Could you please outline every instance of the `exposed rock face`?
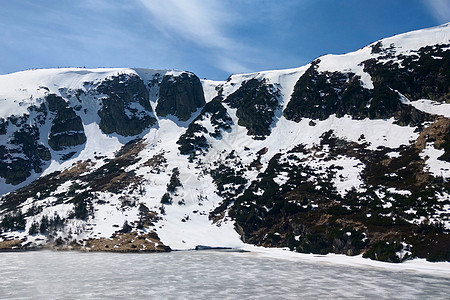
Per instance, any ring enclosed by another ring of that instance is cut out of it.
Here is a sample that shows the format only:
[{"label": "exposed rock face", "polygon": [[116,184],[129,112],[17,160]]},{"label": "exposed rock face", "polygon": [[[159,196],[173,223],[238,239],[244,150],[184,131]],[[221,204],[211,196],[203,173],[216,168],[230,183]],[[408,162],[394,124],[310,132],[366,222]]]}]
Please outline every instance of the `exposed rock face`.
[{"label": "exposed rock face", "polygon": [[44,146],[40,141],[39,134],[39,126],[45,123],[47,115],[47,111],[44,104],[39,107],[33,106],[29,108],[29,113],[35,114],[33,119],[28,113],[20,117],[12,116],[7,118],[7,120],[2,120],[2,132],[0,132],[0,177],[5,178],[7,184],[17,184],[24,181],[30,176],[32,171],[36,173],[40,173],[45,163],[51,159],[51,155],[49,149]]},{"label": "exposed rock face", "polygon": [[278,90],[271,84],[265,82],[265,80],[259,81],[256,79],[252,79],[242,84],[242,85],[237,91],[227,97],[225,101],[228,104],[233,108],[237,108],[236,116],[239,118],[238,124],[246,127],[248,131],[248,135],[254,136],[255,139],[263,139],[271,132],[270,127],[274,121],[275,111],[278,107],[278,99],[280,95]]},{"label": "exposed rock face", "polygon": [[46,96],[49,111],[54,115],[50,132],[48,143],[53,150],[58,151],[71,147],[83,144],[86,142],[86,138],[82,122],[80,117],[76,115],[75,111],[65,102],[63,98],[53,94]]},{"label": "exposed rock face", "polygon": [[144,83],[141,78],[136,75],[130,74],[123,74],[104,81],[97,87],[97,92],[107,95],[107,98],[102,98],[103,108],[97,113],[101,117],[100,126],[101,130],[106,134],[117,133],[124,136],[131,136],[139,134],[146,128],[154,124],[156,120],[151,114],[152,110],[149,101],[148,93]]},{"label": "exposed rock face", "polygon": [[372,96],[370,91],[361,85],[360,78],[353,73],[329,72],[318,73],[317,67],[321,60],[316,60],[311,66],[300,78],[295,85],[291,100],[284,112],[286,118],[299,122],[303,117],[324,120],[332,114],[339,116],[347,114],[359,119],[366,117],[368,115],[367,106]]},{"label": "exposed rock face", "polygon": [[[395,56],[392,51],[392,47],[385,47],[381,42],[377,44],[380,48],[379,52],[383,55],[377,59],[371,59],[364,62],[364,68],[371,76],[374,83],[387,86],[394,90],[398,91],[412,101],[420,99],[429,99],[441,102],[450,102],[450,74],[449,70],[450,50],[447,45],[424,46],[417,51],[410,55],[399,55]],[[384,63],[383,60],[389,60]]]},{"label": "exposed rock face", "polygon": [[335,114],[339,117],[347,114],[359,120],[368,117],[372,119],[386,119],[394,116],[400,125],[417,125],[423,122],[425,117],[421,112],[402,103],[401,95],[413,100],[424,98],[440,101],[447,101],[449,96],[449,67],[448,63],[450,52],[446,46],[438,45],[420,48],[414,55],[407,56],[401,55],[396,56],[387,49],[377,48],[377,53],[383,53],[382,57],[369,59],[361,63],[364,67],[364,71],[370,74],[373,82],[373,90],[364,87],[360,77],[350,72],[321,72],[317,70],[320,63],[320,59],[315,60],[309,68],[296,83],[290,102],[284,112],[286,118],[299,122],[301,118],[324,119],[328,118],[331,114]]},{"label": "exposed rock face", "polygon": [[6,128],[7,130],[7,122],[2,118],[0,118],[0,135],[5,135],[7,133]]},{"label": "exposed rock face", "polygon": [[184,121],[188,120],[193,112],[205,105],[205,100],[202,86],[198,77],[192,73],[182,72],[179,76],[169,75],[164,76],[160,85],[159,96],[159,100],[156,109],[158,116],[164,117],[168,115],[172,115],[177,116],[180,120]]},{"label": "exposed rock face", "polygon": [[[213,138],[220,138],[223,132],[231,129],[233,122],[227,111],[221,102],[222,97],[218,96],[206,104],[200,114],[188,127],[186,131],[176,143],[180,145],[179,149],[182,154],[187,154],[194,155],[208,149],[209,146],[207,140],[208,135]],[[214,131],[210,132],[201,124],[203,122],[209,122],[214,129]]]}]

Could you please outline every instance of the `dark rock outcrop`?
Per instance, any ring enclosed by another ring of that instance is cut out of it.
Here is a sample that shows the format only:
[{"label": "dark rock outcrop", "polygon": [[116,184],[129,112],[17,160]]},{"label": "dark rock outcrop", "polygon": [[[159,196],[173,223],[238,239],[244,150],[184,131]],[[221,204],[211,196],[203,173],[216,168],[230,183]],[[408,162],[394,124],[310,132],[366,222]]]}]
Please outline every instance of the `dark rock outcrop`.
[{"label": "dark rock outcrop", "polygon": [[125,136],[131,136],[139,134],[146,128],[154,124],[156,120],[152,115],[152,109],[150,105],[148,93],[145,84],[139,76],[131,74],[121,74],[111,79],[105,80],[98,86],[97,91],[108,96],[102,99],[103,108],[98,113],[101,119],[99,126],[103,132],[107,134],[116,133]]},{"label": "dark rock outcrop", "polygon": [[[429,99],[441,102],[450,102],[450,52],[448,43],[447,45],[443,45],[427,46],[420,49],[415,53],[408,56],[400,55],[385,63],[379,61],[379,59],[371,59],[364,62],[364,70],[370,74],[375,86],[376,84],[387,86],[391,89],[399,92],[412,101],[420,99]],[[389,52],[389,49],[383,49],[383,52]]]},{"label": "dark rock outcrop", "polygon": [[189,119],[192,113],[205,104],[205,100],[201,83],[198,77],[191,73],[184,72],[178,76],[168,75],[164,76],[160,85],[158,106],[156,108],[156,113],[160,116],[164,117],[168,115],[172,115],[177,116],[180,120],[185,121]]},{"label": "dark rock outcrop", "polygon": [[316,70],[320,63],[320,59],[315,60],[309,69],[300,77],[295,86],[291,99],[284,112],[287,119],[299,122],[303,117],[323,120],[334,114],[339,117],[347,114],[356,119],[362,119],[367,117],[373,119],[387,119],[394,117],[399,125],[411,125],[416,126],[426,120],[426,115],[415,109],[401,102],[400,93],[410,100],[416,100],[424,98],[440,101],[450,101],[450,66],[448,62],[450,57],[450,50],[444,50],[445,46],[424,47],[418,50],[416,54],[409,56],[400,55],[396,57],[391,54],[388,49],[383,50],[380,45],[374,48],[377,53],[385,53],[382,57],[388,59],[386,63],[374,58],[363,62],[365,72],[370,74],[374,85],[374,89],[368,89],[363,86],[360,77],[350,72],[320,72]]},{"label": "dark rock outcrop", "polygon": [[225,102],[233,108],[237,108],[236,114],[239,119],[238,124],[246,127],[248,131],[248,135],[254,136],[255,139],[265,139],[265,136],[269,135],[271,131],[270,127],[273,121],[278,104],[279,91],[271,84],[267,84],[265,80],[259,81],[256,79],[251,79],[251,80],[244,82],[238,90],[226,98]]},{"label": "dark rock outcrop", "polygon": [[52,126],[50,131],[48,143],[53,150],[58,151],[71,147],[83,144],[86,142],[86,137],[81,119],[62,97],[52,94],[45,97],[48,104],[49,111],[54,114],[54,118],[52,122]]},{"label": "dark rock outcrop", "polygon": [[0,118],[0,135],[5,135],[7,133],[6,128],[7,130],[7,122],[2,118]]},{"label": "dark rock outcrop", "polygon": [[359,119],[366,117],[368,113],[367,106],[372,96],[370,91],[361,85],[360,78],[353,73],[329,72],[324,72],[318,73],[317,68],[321,60],[316,60],[311,66],[300,78],[295,85],[294,90],[289,103],[284,111],[285,118],[298,122],[304,117],[314,119],[318,119],[322,120],[327,118],[332,114],[336,114],[338,117],[347,114]]},{"label": "dark rock outcrop", "polygon": [[[208,134],[212,137],[216,138],[220,138],[223,132],[231,129],[233,122],[227,111],[221,102],[223,97],[218,96],[206,104],[200,114],[188,127],[185,133],[181,136],[177,142],[180,146],[179,149],[182,154],[187,154],[194,155],[198,151],[206,150],[209,146],[205,135]],[[214,132],[208,132],[208,130],[199,123],[209,118],[211,123],[214,128]]]},{"label": "dark rock outcrop", "polygon": [[43,123],[47,115],[46,107],[43,105],[40,107],[30,107],[29,111],[37,111],[34,120],[29,120],[30,116],[26,114],[21,117],[12,116],[3,122],[4,131],[3,136],[5,136],[8,125],[13,125],[19,128],[7,139],[3,139],[0,145],[0,177],[5,178],[6,183],[15,185],[20,183],[27,179],[31,174],[31,172],[40,173],[44,164],[52,158],[49,149],[39,142],[39,132],[38,125]]}]

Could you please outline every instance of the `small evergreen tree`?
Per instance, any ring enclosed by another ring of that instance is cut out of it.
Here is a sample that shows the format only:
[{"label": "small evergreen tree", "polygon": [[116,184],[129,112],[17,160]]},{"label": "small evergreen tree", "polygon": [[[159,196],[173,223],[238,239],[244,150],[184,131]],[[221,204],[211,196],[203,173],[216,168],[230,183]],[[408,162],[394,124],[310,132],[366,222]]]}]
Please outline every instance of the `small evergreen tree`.
[{"label": "small evergreen tree", "polygon": [[29,229],[29,233],[30,235],[34,235],[39,233],[39,225],[38,223],[34,221],[31,225]]},{"label": "small evergreen tree", "polygon": [[83,200],[77,202],[74,207],[74,217],[81,220],[87,220],[89,216],[88,204],[86,200],[83,199]]},{"label": "small evergreen tree", "polygon": [[126,219],[125,221],[122,228],[121,232],[123,233],[127,233],[131,232],[132,228],[128,223]]},{"label": "small evergreen tree", "polygon": [[62,218],[61,218],[55,211],[54,216],[50,223],[50,226],[53,231],[56,231],[62,228],[64,224],[64,222]]},{"label": "small evergreen tree", "polygon": [[137,226],[138,229],[143,229],[145,224],[148,220],[148,214],[150,210],[149,211],[148,207],[141,203],[139,207],[139,211],[138,216],[139,218]]},{"label": "small evergreen tree", "polygon": [[162,197],[160,202],[163,204],[168,204],[168,205],[172,204],[172,199],[170,194],[169,193],[165,193]]},{"label": "small evergreen tree", "polygon": [[47,216],[45,215],[44,215],[41,220],[40,226],[39,228],[39,232],[42,234],[46,234],[48,233],[49,225],[49,220]]},{"label": "small evergreen tree", "polygon": [[9,213],[4,216],[1,223],[1,228],[2,226],[3,230],[8,231],[25,230],[26,222],[26,220],[24,215],[20,210],[18,211],[13,213]]},{"label": "small evergreen tree", "polygon": [[173,193],[176,191],[177,187],[182,186],[181,181],[180,183],[179,177],[180,173],[178,168],[175,168],[171,171],[173,172],[171,176],[169,184],[167,186],[167,190],[168,192]]}]

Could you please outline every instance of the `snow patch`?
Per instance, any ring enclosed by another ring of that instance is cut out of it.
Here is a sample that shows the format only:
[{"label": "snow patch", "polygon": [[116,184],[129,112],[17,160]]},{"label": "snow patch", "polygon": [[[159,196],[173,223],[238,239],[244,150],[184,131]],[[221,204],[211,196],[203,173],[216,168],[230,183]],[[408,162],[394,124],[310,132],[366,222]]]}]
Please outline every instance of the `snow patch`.
[{"label": "snow patch", "polygon": [[416,101],[406,103],[410,105],[421,111],[431,114],[440,115],[445,117],[450,118],[450,103],[442,103],[430,100],[425,99],[421,99]]},{"label": "snow patch", "polygon": [[288,248],[265,248],[247,244],[245,244],[243,248],[244,250],[249,251],[254,255],[258,257],[274,258],[299,262],[311,262],[327,264],[340,265],[355,267],[374,268],[383,269],[388,271],[401,272],[411,272],[421,274],[426,274],[443,277],[450,278],[450,262],[429,262],[424,259],[418,259],[408,260],[400,264],[396,264],[377,261],[364,258],[360,255],[356,256],[348,256],[341,254],[331,254],[323,255],[298,253],[290,251]]},{"label": "snow patch", "polygon": [[437,159],[445,153],[445,150],[435,149],[433,142],[428,142],[425,149],[420,153],[420,157],[425,160],[426,164],[425,171],[430,172],[433,176],[437,177],[450,178],[450,163],[439,159]]}]

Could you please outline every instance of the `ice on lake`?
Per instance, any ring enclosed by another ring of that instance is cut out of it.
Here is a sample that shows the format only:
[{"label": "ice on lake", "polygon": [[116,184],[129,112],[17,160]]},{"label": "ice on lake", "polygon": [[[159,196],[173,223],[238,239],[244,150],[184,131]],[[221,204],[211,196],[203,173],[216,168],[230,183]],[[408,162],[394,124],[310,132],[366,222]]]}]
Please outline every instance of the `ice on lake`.
[{"label": "ice on lake", "polygon": [[0,253],[0,299],[165,299],[169,298],[186,299],[337,299],[345,298],[386,299],[447,299],[450,277],[436,276],[405,271],[393,271],[370,267],[365,268],[312,262],[293,261],[275,258],[259,257],[252,252],[236,253],[213,251],[179,251],[159,254],[133,254],[35,251],[16,253]]}]

